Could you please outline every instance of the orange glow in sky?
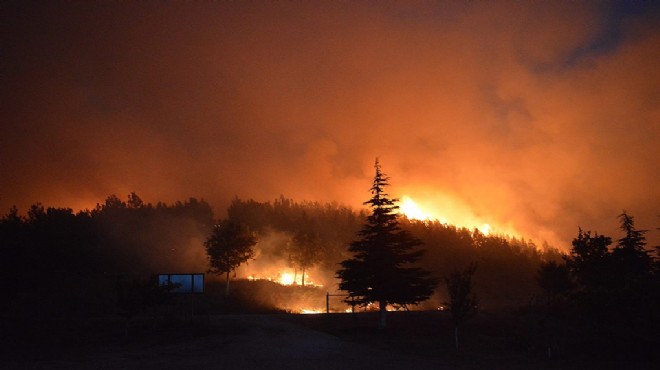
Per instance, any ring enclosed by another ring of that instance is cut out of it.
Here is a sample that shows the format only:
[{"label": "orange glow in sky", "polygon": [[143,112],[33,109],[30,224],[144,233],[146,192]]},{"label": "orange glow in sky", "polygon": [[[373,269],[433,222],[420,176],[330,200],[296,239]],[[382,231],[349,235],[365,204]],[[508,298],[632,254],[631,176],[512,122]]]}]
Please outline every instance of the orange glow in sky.
[{"label": "orange glow in sky", "polygon": [[367,196],[373,173],[373,159],[380,157],[384,172],[392,178],[392,190],[407,195],[402,211],[412,218],[431,219],[490,232],[519,235],[567,250],[579,227],[617,236],[616,216],[624,209],[634,216],[640,229],[648,229],[649,246],[660,244],[658,185],[660,181],[660,111],[658,107],[660,23],[655,12],[621,12],[618,2],[452,1],[410,2],[221,2],[104,2],[93,5],[78,1],[63,7],[54,2],[3,6],[3,33],[11,47],[3,48],[0,69],[6,77],[0,88],[0,214],[15,204],[23,215],[33,202],[56,207],[91,208],[113,193],[123,199],[132,191],[146,201],[170,203],[196,196],[209,202],[220,219],[234,197],[267,202],[281,195],[299,201],[338,202],[358,209]]}]

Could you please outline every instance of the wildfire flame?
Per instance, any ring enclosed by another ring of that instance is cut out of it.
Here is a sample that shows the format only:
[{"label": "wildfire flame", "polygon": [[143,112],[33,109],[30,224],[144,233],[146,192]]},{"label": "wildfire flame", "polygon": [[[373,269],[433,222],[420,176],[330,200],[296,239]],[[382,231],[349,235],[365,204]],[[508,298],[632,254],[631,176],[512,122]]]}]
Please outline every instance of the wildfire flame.
[{"label": "wildfire flame", "polygon": [[289,272],[285,272],[280,274],[280,277],[278,282],[283,285],[290,285],[294,284],[295,280],[294,274],[288,273]]},{"label": "wildfire flame", "polygon": [[[447,224],[449,223],[447,219],[429,211],[421,208],[410,196],[403,195],[399,207],[400,212],[408,218],[423,221],[439,221],[440,223]],[[488,235],[491,230],[491,225],[487,223],[480,223],[474,220],[468,225],[462,225],[464,226],[478,229],[481,233]]]},{"label": "wildfire flame", "polygon": [[[287,271],[280,271],[275,277],[271,276],[264,276],[248,275],[247,278],[250,281],[264,280],[276,282],[276,283],[287,286],[292,285],[302,285],[302,274],[295,274],[291,272]],[[322,287],[324,285],[313,282],[310,277],[307,273],[305,276],[305,286]]]},{"label": "wildfire flame", "polygon": [[321,310],[319,310],[305,309],[301,309],[301,312],[299,313],[306,314],[320,314],[325,312]]},{"label": "wildfire flame", "polygon": [[411,198],[407,196],[403,196],[401,202],[399,206],[400,211],[408,218],[410,219],[423,220],[421,221],[436,219],[428,213],[422,210]]}]

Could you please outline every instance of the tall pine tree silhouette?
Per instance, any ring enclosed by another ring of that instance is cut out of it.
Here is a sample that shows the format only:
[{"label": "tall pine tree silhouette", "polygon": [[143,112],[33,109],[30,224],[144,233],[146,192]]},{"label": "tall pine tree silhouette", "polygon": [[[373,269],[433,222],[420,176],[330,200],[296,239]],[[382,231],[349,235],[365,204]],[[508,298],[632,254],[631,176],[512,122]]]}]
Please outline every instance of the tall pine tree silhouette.
[{"label": "tall pine tree silhouette", "polygon": [[348,292],[347,301],[364,307],[372,303],[379,303],[379,328],[384,328],[386,324],[386,308],[387,304],[406,306],[429,299],[438,281],[430,277],[430,273],[418,267],[410,266],[421,258],[424,251],[415,248],[423,243],[408,232],[400,228],[396,211],[399,207],[394,204],[399,200],[390,197],[385,191],[389,178],[381,172],[379,161],[375,161],[375,175],[371,189],[372,198],[364,203],[370,205],[372,212],[366,223],[358,233],[359,239],[352,242],[347,249],[354,254],[352,258],[342,261],[341,266],[336,275],[340,280],[339,289]]},{"label": "tall pine tree silhouette", "polygon": [[617,244],[612,253],[619,278],[626,280],[636,280],[646,278],[651,275],[653,260],[649,251],[645,249],[646,243],[645,234],[648,230],[638,230],[634,224],[634,218],[624,210],[618,217],[621,224],[620,228],[625,234],[624,238],[619,239]]}]

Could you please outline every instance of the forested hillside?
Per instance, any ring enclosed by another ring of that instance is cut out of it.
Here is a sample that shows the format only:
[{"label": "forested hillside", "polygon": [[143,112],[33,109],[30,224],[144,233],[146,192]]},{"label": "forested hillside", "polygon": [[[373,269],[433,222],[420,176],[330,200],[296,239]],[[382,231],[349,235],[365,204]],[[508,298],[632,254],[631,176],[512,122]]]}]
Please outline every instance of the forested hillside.
[{"label": "forested hillside", "polygon": [[[561,260],[561,255],[559,251],[546,245],[539,247],[532,242],[503,235],[485,235],[477,230],[470,230],[436,222],[401,219],[401,225],[423,241],[426,253],[420,264],[440,278],[455,269],[461,269],[475,261],[478,267],[475,279],[476,289],[483,305],[504,305],[508,306],[526,304],[537,295],[538,289],[536,281],[538,270],[542,262]],[[284,232],[291,236],[301,232],[311,232],[319,235],[322,241],[319,251],[323,256],[321,264],[324,281],[334,285],[336,281],[331,282],[340,261],[347,257],[347,246],[355,237],[366,216],[364,211],[358,212],[340,205],[305,202],[300,203],[282,197],[272,202],[261,202],[235,199],[228,210],[229,217],[247,224],[267,240],[270,234]],[[443,285],[439,287],[433,298],[424,304],[424,308],[438,308],[446,299]],[[279,258],[286,258],[288,239],[284,238],[276,248],[267,249],[269,259],[274,253]]]},{"label": "forested hillside", "polygon": [[[133,192],[126,201],[112,195],[92,210],[76,212],[68,208],[45,207],[36,203],[24,214],[13,208],[0,219],[0,285],[6,297],[0,308],[4,312],[83,313],[113,312],[116,308],[116,293],[118,281],[146,281],[154,274],[163,273],[204,272],[209,269],[203,245],[217,219],[210,205],[194,198],[172,204],[144,202]],[[348,257],[347,246],[355,237],[366,216],[365,211],[358,211],[336,203],[298,202],[281,197],[271,202],[235,199],[227,210],[229,219],[248,225],[259,237],[256,258],[238,272],[238,278],[246,278],[247,271],[254,274],[273,266],[271,274],[280,267],[298,268],[301,258],[296,248],[305,248],[306,256],[313,255],[306,267],[316,284],[322,284],[324,291],[335,291],[337,282],[335,276],[339,262]],[[439,278],[472,262],[478,265],[475,284],[482,305],[518,305],[526,303],[536,295],[536,275],[542,261],[559,259],[558,251],[546,247],[541,249],[532,243],[500,235],[485,235],[479,232],[433,222],[425,222],[402,219],[401,225],[423,241],[426,252],[420,263]],[[438,308],[445,299],[443,287],[439,286],[434,297],[420,308]],[[207,280],[220,279],[207,274]]]},{"label": "forested hillside", "polygon": [[0,219],[0,286],[4,294],[0,310],[20,314],[40,313],[46,315],[116,312],[117,283],[136,280],[145,281],[154,273],[204,271],[206,267],[202,244],[214,222],[211,207],[205,202],[193,198],[169,205],[162,203],[154,205],[145,203],[135,194],[131,194],[126,202],[113,195],[91,210],[74,213],[72,209],[48,207],[38,204],[33,205],[23,217],[15,207]]}]

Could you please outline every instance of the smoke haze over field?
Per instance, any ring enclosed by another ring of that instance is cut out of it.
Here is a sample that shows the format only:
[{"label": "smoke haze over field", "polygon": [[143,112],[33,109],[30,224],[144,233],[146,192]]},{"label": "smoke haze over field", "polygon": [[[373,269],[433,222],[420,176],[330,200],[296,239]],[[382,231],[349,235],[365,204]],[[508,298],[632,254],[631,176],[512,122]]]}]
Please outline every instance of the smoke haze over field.
[{"label": "smoke haze over field", "polygon": [[358,208],[368,197],[375,157],[379,156],[385,173],[392,177],[392,196],[406,195],[452,224],[487,223],[498,229],[568,247],[579,226],[618,237],[616,216],[625,208],[654,242],[659,242],[660,185],[660,11],[654,2],[634,2],[633,6],[615,2],[251,2],[187,3],[52,3],[48,5],[3,3],[0,7],[1,26],[0,91],[0,210],[4,213],[14,203],[23,211],[32,203],[89,209],[112,193],[123,197],[133,190],[149,201],[172,201],[193,196],[209,200],[220,218],[233,197],[268,201],[282,194],[297,200],[336,201]]}]

